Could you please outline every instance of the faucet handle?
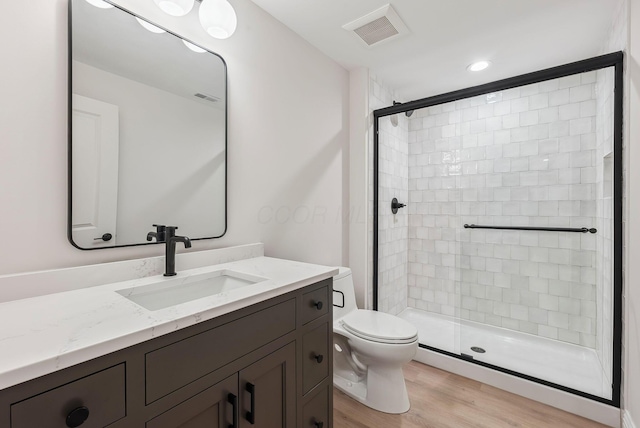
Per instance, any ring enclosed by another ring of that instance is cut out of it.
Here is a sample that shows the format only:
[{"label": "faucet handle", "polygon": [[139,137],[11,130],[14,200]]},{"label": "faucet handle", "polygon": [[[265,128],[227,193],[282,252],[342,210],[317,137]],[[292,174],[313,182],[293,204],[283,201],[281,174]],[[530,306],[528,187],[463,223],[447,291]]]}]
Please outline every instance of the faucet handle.
[{"label": "faucet handle", "polygon": [[179,228],[176,226],[165,226],[166,234],[166,238],[167,240],[172,237],[176,236],[176,232],[175,231]]},{"label": "faucet handle", "polygon": [[155,238],[157,242],[162,243],[160,242],[165,242],[166,236],[166,227],[165,225],[153,224],[153,228],[154,226],[156,228],[156,232],[149,232],[147,235],[147,241],[151,241],[154,237]]}]

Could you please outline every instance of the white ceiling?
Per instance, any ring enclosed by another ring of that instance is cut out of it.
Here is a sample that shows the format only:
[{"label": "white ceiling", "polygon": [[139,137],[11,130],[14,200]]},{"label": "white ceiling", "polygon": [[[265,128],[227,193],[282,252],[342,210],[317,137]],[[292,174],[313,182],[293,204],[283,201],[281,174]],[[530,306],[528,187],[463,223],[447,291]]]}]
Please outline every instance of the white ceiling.
[{"label": "white ceiling", "polygon": [[[253,0],[255,3],[347,69],[361,66],[366,67],[387,85],[396,90],[400,101],[405,102],[522,74],[598,55],[612,20],[617,0],[391,0],[391,4],[412,32],[408,35],[368,49],[354,34],[342,29],[343,25],[387,4],[390,0]],[[483,72],[471,73],[465,69],[471,63],[480,59],[489,59],[493,65]]]}]

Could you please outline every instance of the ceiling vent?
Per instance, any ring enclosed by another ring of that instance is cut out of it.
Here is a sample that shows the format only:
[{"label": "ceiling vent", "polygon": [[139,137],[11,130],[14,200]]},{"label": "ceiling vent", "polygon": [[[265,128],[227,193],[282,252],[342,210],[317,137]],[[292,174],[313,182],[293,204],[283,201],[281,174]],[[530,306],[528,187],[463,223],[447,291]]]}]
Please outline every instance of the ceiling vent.
[{"label": "ceiling vent", "polygon": [[353,31],[360,41],[361,41],[368,47],[373,47],[383,42],[392,40],[410,32],[407,27],[390,4],[384,6],[366,15],[343,26],[344,30]]},{"label": "ceiling vent", "polygon": [[214,102],[219,102],[220,100],[220,98],[214,96],[201,93],[195,93],[194,96],[202,99],[207,101]]}]

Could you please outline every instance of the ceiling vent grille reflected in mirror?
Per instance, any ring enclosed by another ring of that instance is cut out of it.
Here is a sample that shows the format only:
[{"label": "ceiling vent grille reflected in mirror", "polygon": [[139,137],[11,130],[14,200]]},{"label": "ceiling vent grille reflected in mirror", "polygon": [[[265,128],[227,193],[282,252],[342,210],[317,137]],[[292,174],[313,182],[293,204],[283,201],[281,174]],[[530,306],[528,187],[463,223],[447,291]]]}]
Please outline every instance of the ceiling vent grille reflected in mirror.
[{"label": "ceiling vent grille reflected in mirror", "polygon": [[386,41],[388,41],[409,33],[407,26],[403,22],[390,4],[388,4],[366,15],[343,26],[344,30],[353,31],[360,41],[364,43],[367,47],[372,47]]},{"label": "ceiling vent grille reflected in mirror", "polygon": [[194,96],[207,101],[214,102],[219,102],[220,100],[220,98],[213,96],[201,93],[195,93]]}]

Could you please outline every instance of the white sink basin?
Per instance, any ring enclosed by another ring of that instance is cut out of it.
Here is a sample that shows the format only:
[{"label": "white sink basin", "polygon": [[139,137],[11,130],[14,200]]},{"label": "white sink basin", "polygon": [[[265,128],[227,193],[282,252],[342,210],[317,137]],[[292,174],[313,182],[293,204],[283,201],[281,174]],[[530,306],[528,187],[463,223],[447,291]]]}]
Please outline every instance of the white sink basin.
[{"label": "white sink basin", "polygon": [[124,297],[145,308],[152,311],[163,309],[202,298],[235,290],[267,280],[268,279],[235,271],[225,269],[183,277],[175,277],[171,278],[159,277],[157,282],[142,286],[118,290],[115,291]]}]

